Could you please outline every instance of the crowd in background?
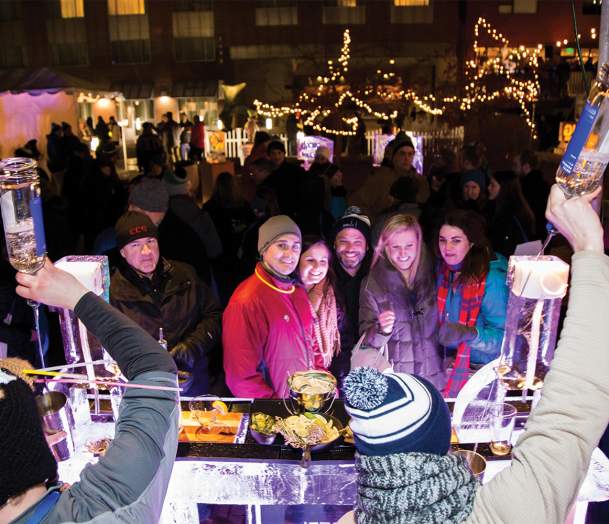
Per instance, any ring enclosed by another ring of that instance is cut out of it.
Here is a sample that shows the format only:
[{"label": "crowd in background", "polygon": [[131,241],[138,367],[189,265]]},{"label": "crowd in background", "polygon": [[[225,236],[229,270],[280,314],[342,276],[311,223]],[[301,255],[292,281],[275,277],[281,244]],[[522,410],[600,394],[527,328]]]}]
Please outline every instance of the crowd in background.
[{"label": "crowd in background", "polygon": [[[441,150],[424,176],[413,169],[414,145],[402,131],[387,146],[383,161],[357,191],[349,193],[343,185],[343,175],[325,147],[319,147],[308,171],[286,156],[285,144],[260,131],[240,174],[220,173],[209,198],[203,205],[193,191],[182,158],[202,153],[197,121],[190,125],[176,123],[169,112],[157,126],[146,123],[137,144],[139,174],[126,183],[117,177],[118,129],[100,119],[89,131],[101,140],[95,156],[66,123],[53,126],[47,142],[47,165],[51,175],[41,170],[48,251],[51,260],[77,253],[108,255],[112,273],[110,301],[166,345],[179,367],[185,394],[218,393],[258,397],[285,396],[287,374],[306,368],[328,369],[342,381],[352,367],[352,349],[357,343],[364,349],[358,358],[385,358],[397,370],[425,376],[447,396],[454,396],[473,370],[499,356],[508,295],[506,284],[507,259],[518,245],[544,236],[544,209],[549,190],[532,152],[524,151],[514,157],[514,171],[493,171],[486,161],[482,144],[467,145],[458,151]],[[29,312],[11,290],[12,271],[5,262],[0,338],[10,353],[36,359]],[[36,141],[30,141],[15,154],[40,159]]]}]

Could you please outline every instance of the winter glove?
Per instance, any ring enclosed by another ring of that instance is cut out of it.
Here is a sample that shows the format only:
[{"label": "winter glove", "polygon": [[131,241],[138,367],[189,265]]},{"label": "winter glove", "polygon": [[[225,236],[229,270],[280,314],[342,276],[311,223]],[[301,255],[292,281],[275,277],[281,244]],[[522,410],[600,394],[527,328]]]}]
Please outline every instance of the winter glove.
[{"label": "winter glove", "polygon": [[473,341],[478,335],[476,328],[467,326],[453,322],[445,322],[441,324],[438,335],[439,343],[446,347],[457,347],[460,343]]},{"label": "winter glove", "polygon": [[192,348],[183,342],[178,342],[169,352],[179,369],[184,370],[190,370],[194,367],[195,361],[195,356]]}]

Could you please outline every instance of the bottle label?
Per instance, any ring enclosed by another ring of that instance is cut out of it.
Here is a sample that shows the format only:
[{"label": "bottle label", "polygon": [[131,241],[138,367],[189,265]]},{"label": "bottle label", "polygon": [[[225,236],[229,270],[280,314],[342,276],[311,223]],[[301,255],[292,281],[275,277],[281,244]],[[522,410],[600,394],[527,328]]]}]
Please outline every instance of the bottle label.
[{"label": "bottle label", "polygon": [[572,174],[581,151],[586,143],[589,134],[599,111],[599,106],[593,106],[587,101],[585,106],[578,122],[575,130],[567,146],[566,151],[561,161],[561,167],[568,175]]},{"label": "bottle label", "polygon": [[34,231],[36,243],[36,256],[44,256],[46,253],[46,243],[43,218],[41,196],[36,196],[30,199],[30,211],[32,216],[34,227]]}]

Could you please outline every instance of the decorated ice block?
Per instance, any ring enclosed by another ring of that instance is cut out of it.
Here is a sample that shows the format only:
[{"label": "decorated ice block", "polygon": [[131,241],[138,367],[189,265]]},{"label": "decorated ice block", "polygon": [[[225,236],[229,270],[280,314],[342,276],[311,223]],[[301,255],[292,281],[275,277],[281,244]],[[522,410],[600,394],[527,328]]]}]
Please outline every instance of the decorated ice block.
[{"label": "decorated ice block", "polygon": [[506,319],[505,331],[497,373],[505,389],[517,390],[540,389],[553,357],[556,339],[561,303],[568,285],[569,265],[558,258],[553,256],[532,257],[528,256],[512,256],[509,261],[508,274],[508,283],[510,290]]},{"label": "decorated ice block", "polygon": [[[65,309],[58,309],[59,313],[65,356],[67,364],[73,364],[110,358],[100,343],[85,327],[81,321],[77,319],[72,311]],[[56,262],[55,266],[73,275],[88,289],[108,302],[110,282],[108,261],[106,256],[67,256]],[[89,377],[109,375],[108,367],[101,365],[90,365],[85,368]]]}]

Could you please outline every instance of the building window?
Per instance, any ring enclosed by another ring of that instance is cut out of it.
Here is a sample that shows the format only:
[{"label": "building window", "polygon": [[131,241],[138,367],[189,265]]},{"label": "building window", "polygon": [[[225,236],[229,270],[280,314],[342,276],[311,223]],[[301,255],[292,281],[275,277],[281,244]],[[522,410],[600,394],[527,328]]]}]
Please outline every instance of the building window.
[{"label": "building window", "polygon": [[21,4],[16,0],[5,0],[0,2],[0,68],[24,67],[27,63],[24,42],[24,35]]},{"label": "building window", "polygon": [[127,15],[143,15],[146,13],[145,6],[145,0],[107,0],[108,4],[108,13],[110,16]]},{"label": "building window", "polygon": [[424,7],[429,6],[430,0],[393,0],[393,5],[396,7]]},{"label": "building window", "polygon": [[121,15],[119,16],[109,16],[109,31],[110,35],[112,59],[113,63],[146,63],[150,61],[150,49],[149,26],[147,15]]},{"label": "building window", "polygon": [[86,65],[88,62],[88,56],[86,30],[83,18],[60,18],[47,20],[47,32],[53,65]]},{"label": "building window", "polygon": [[326,2],[327,5],[324,5],[322,13],[322,23],[330,25],[332,24],[341,25],[352,25],[365,24],[366,20],[366,10],[365,6],[358,6],[356,0],[337,0],[330,2]]},{"label": "building window", "polygon": [[213,0],[175,0],[174,11],[213,11]]},{"label": "building window", "polygon": [[21,67],[26,65],[24,42],[24,34],[22,24],[15,24],[15,20],[9,21],[4,21],[0,22],[0,67],[4,68]]},{"label": "building window", "polygon": [[394,4],[390,7],[390,21],[394,24],[428,24],[433,23],[433,4],[432,0],[394,0]]},{"label": "building window", "polygon": [[173,25],[174,53],[176,61],[180,62],[191,61],[214,61],[216,58],[216,53],[214,33],[214,15],[213,11],[182,11],[173,13]]},{"label": "building window", "polygon": [[256,2],[255,17],[255,26],[289,26],[298,24],[298,10],[295,0],[265,0]]},{"label": "building window", "polygon": [[61,18],[67,19],[72,18],[84,18],[84,0],[60,0],[60,14]]},{"label": "building window", "polygon": [[499,14],[537,14],[537,0],[513,0],[507,3],[503,2],[498,5],[498,10]]}]

